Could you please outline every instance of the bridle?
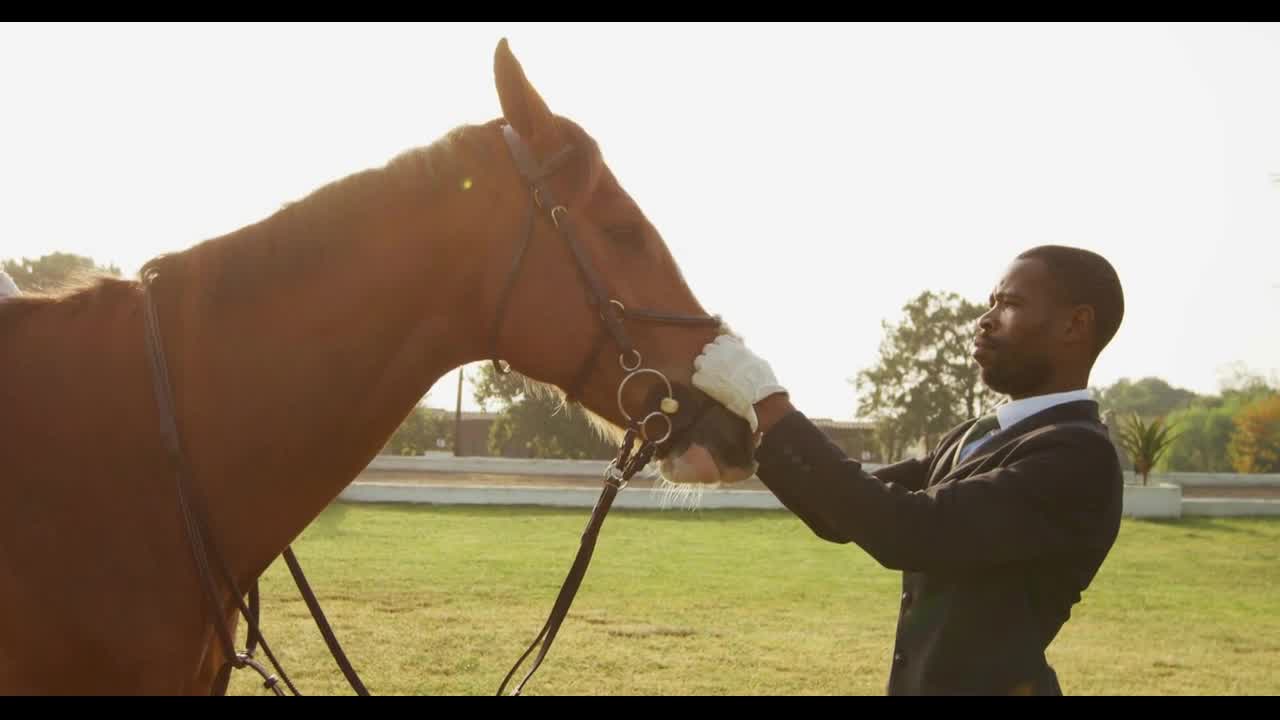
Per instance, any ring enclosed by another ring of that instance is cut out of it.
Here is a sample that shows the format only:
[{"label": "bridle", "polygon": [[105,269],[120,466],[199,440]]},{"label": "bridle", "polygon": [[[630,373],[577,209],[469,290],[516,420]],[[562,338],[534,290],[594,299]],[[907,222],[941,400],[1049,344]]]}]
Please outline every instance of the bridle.
[{"label": "bridle", "polygon": [[[628,423],[644,436],[643,429],[651,417],[674,415],[679,409],[668,404],[636,423],[621,402],[622,389],[630,379],[640,373],[652,373],[670,385],[659,371],[641,368],[643,358],[626,332],[624,321],[629,320],[698,327],[718,327],[722,323],[719,316],[678,314],[644,309],[627,308],[620,300],[610,297],[575,234],[575,220],[566,207],[558,203],[546,180],[565,165],[575,148],[568,143],[539,166],[530,150],[511,125],[503,125],[503,135],[518,170],[529,185],[532,197],[527,210],[523,236],[499,299],[491,334],[490,349],[495,369],[502,374],[510,370],[498,360],[498,342],[506,312],[523,258],[532,238],[537,211],[550,207],[547,216],[572,253],[587,289],[587,301],[603,321],[603,329],[592,349],[565,390],[566,398],[571,401],[578,397],[606,341],[611,337],[619,351],[619,365],[626,374],[619,388],[619,410]],[[672,428],[668,418],[668,434]],[[675,400],[669,390],[667,397]]]},{"label": "bridle", "polygon": [[[574,220],[567,207],[558,203],[546,180],[564,165],[575,148],[567,144],[540,165],[513,127],[504,124],[502,131],[515,165],[532,191],[523,236],[499,299],[490,342],[492,360],[499,373],[508,373],[512,368],[496,358],[499,336],[521,263],[532,238],[538,211],[550,207],[545,215],[567,244],[588,290],[587,301],[604,323],[604,329],[566,390],[566,400],[577,399],[606,341],[612,338],[619,351],[619,365],[625,374],[617,389],[618,408],[628,427],[616,458],[605,468],[604,487],[582,536],[579,550],[542,630],[506,676],[498,690],[499,695],[533,649],[542,646],[530,670],[511,693],[518,695],[546,656],[586,572],[601,527],[617,493],[651,460],[655,453],[694,426],[711,403],[692,395],[690,419],[678,428],[672,419],[682,410],[669,379],[658,370],[643,367],[643,357],[630,338],[623,323],[630,320],[699,327],[720,327],[719,316],[674,314],[644,309],[629,309],[619,300],[609,297],[574,232]],[[190,475],[182,448],[157,313],[151,288],[156,273],[150,271],[141,279],[145,297],[145,340],[165,448],[175,472],[179,503],[209,612],[226,661],[215,679],[213,695],[225,695],[231,670],[251,667],[264,679],[264,687],[282,696],[281,680],[295,696],[300,694],[278,662],[259,628],[258,578],[249,587],[248,605],[213,543],[208,542],[207,512],[199,496],[191,491]],[[343,652],[290,546],[282,554],[332,655],[357,695],[369,694]],[[622,395],[629,381],[650,374],[662,382],[658,408],[636,419],[626,409]],[[246,649],[238,653],[224,617],[209,562],[212,558],[248,625]],[[279,675],[272,675],[253,655],[259,643]],[[665,432],[655,439],[647,431],[650,421],[659,418],[666,422]]]},{"label": "bridle", "polygon": [[[611,337],[619,351],[618,363],[625,374],[617,389],[618,408],[628,427],[617,457],[605,468],[603,489],[581,538],[579,551],[542,630],[505,677],[497,692],[500,696],[515,672],[540,642],[542,647],[529,671],[511,693],[517,696],[544,659],[570,606],[588,566],[601,527],[616,495],[665,443],[673,442],[677,431],[672,419],[682,409],[669,380],[658,370],[643,367],[643,358],[625,331],[625,319],[698,327],[720,327],[719,316],[674,314],[645,309],[629,309],[620,301],[609,296],[574,233],[575,219],[565,206],[558,203],[546,180],[562,167],[573,151],[573,145],[566,145],[541,164],[537,163],[528,147],[510,124],[501,128],[512,158],[531,191],[523,238],[501,294],[491,337],[491,348],[495,369],[499,372],[511,371],[496,359],[498,338],[521,261],[532,237],[536,212],[550,207],[546,214],[571,251],[588,291],[587,301],[603,321],[604,329],[565,392],[568,401],[578,396],[607,340]],[[628,382],[643,375],[654,375],[666,390],[657,408],[638,420],[627,411],[622,397]],[[666,431],[655,440],[647,432],[648,423],[656,417],[666,421]],[[694,426],[710,403],[694,401],[698,406],[680,432]]]}]

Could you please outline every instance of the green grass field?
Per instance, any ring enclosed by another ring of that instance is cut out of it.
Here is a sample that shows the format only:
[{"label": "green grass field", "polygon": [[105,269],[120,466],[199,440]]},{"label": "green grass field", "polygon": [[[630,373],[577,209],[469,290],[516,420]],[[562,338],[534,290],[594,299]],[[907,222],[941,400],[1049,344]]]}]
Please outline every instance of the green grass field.
[{"label": "green grass field", "polygon": [[[605,523],[594,559],[558,639],[524,694],[722,695],[884,694],[900,589],[900,574],[883,568],[857,547],[820,541],[790,513],[774,511],[613,511]],[[541,627],[577,549],[588,510],[568,509],[334,504],[304,534],[293,548],[351,660],[373,694],[491,694]],[[1231,518],[1167,522],[1125,520],[1115,549],[1048,653],[1066,693],[1092,695],[1279,694],[1280,675],[1280,520]],[[352,694],[326,648],[281,559],[263,576],[263,627],[268,641],[303,695]],[[234,672],[230,694],[266,694],[254,672]]]}]

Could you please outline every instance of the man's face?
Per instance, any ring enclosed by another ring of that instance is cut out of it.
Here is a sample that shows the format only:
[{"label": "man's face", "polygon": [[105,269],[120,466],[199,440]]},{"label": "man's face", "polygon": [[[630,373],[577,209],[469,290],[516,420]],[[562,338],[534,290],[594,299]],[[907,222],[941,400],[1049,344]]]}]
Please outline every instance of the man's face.
[{"label": "man's face", "polygon": [[994,391],[1009,395],[1014,399],[1036,394],[1050,381],[1061,349],[1060,337],[1054,331],[1061,323],[1063,305],[1056,296],[1053,280],[1040,259],[1014,260],[989,297],[990,308],[979,320],[972,356],[980,366],[982,381]]}]

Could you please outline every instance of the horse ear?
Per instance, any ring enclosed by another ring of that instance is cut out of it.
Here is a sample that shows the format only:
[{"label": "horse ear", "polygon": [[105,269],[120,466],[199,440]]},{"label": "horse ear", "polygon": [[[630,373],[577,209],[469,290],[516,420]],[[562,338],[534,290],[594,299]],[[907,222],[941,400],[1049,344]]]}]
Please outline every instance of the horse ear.
[{"label": "horse ear", "polygon": [[495,84],[505,119],[523,138],[530,142],[541,133],[551,132],[554,127],[553,117],[547,105],[528,81],[520,64],[510,49],[506,38],[501,38],[495,51],[494,64]]}]

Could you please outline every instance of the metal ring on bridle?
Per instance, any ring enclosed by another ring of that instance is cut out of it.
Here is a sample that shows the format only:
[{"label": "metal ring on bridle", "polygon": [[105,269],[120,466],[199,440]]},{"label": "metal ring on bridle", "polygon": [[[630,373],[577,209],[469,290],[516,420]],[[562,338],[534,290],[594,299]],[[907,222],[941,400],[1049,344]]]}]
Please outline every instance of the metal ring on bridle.
[{"label": "metal ring on bridle", "polygon": [[[634,349],[628,351],[635,356],[635,364],[629,367],[625,361],[627,354],[623,353],[619,355],[619,362],[622,369],[626,372],[633,373],[639,369],[642,363],[642,357],[638,350]],[[670,387],[668,383],[668,393],[670,396]]]},{"label": "metal ring on bridle", "polygon": [[[635,377],[646,373],[655,375],[662,380],[666,387],[667,393],[667,397],[673,397],[673,393],[671,385],[668,379],[661,373],[653,369],[645,368],[630,371],[620,384],[617,393],[618,406],[621,413],[628,423],[635,425],[635,420],[626,410],[623,403],[623,392],[628,382]],[[636,353],[638,358],[640,353]],[[647,422],[648,417],[644,418]],[[641,430],[643,433],[643,426]]]},{"label": "metal ring on bridle", "polygon": [[[667,415],[660,411],[654,411],[647,415],[640,424],[640,431],[646,442],[656,445],[665,441],[671,436],[673,429],[671,418]],[[647,432],[647,423],[653,416],[658,416],[666,421],[668,426],[666,432],[660,439],[654,440],[650,438]]]},{"label": "metal ring on bridle", "polygon": [[607,305],[601,306],[598,312],[600,319],[606,322],[609,320],[605,315],[611,305],[617,308],[617,321],[625,321],[626,317],[626,309],[624,304],[620,301],[616,299],[610,299]]},{"label": "metal ring on bridle", "polygon": [[567,208],[562,205],[558,205],[551,210],[551,217],[556,228],[560,228],[560,222],[556,212],[559,211],[563,214],[567,216]]}]

